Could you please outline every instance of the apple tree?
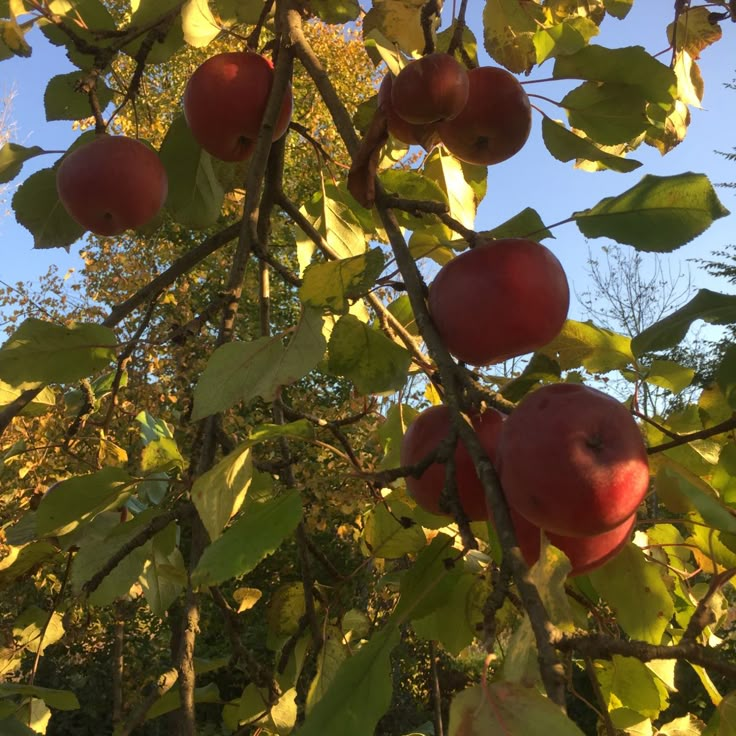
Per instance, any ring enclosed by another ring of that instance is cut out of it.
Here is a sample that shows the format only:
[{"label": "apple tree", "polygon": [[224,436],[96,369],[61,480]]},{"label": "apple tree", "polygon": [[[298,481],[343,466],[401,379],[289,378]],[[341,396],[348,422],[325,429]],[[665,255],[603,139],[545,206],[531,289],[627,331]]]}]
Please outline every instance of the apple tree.
[{"label": "apple tree", "polygon": [[[29,31],[62,48],[78,71],[50,77],[44,95],[47,119],[72,121],[81,133],[67,152],[10,142],[0,148],[0,184],[20,179],[11,206],[38,248],[67,248],[85,236],[83,278],[68,291],[52,271],[38,293],[22,291],[0,353],[0,580],[4,637],[0,653],[1,733],[132,733],[353,734],[731,734],[736,728],[734,641],[736,542],[734,352],[722,352],[711,383],[659,417],[639,410],[644,385],[687,390],[694,371],[660,355],[679,345],[693,322],[736,323],[736,297],[707,290],[633,337],[567,318],[569,291],[561,265],[542,241],[562,225],[644,252],[672,253],[727,214],[705,174],[644,177],[553,227],[532,208],[498,213],[495,228],[477,231],[476,214],[496,165],[524,147],[536,114],[549,155],[586,171],[635,171],[637,148],[649,145],[665,154],[686,140],[690,106],[704,94],[697,55],[722,37],[720,22],[736,20],[732,2],[677,2],[660,29],[672,48],[665,62],[637,46],[611,49],[594,42],[602,23],[626,19],[633,0],[485,0],[480,26],[469,27],[467,0],[444,9],[439,0],[210,0],[0,0],[0,59],[30,55]],[[564,121],[522,82],[539,67],[560,90]],[[631,385],[624,404],[600,393],[601,378],[616,374]],[[84,697],[110,700],[106,720],[93,722]],[[504,377],[494,367],[507,358],[524,356],[520,371]],[[708,701],[694,708],[684,696],[696,682]],[[65,683],[53,670],[81,650]],[[75,686],[101,657],[107,669]],[[415,717],[400,705],[412,684]],[[22,179],[26,162],[49,164]]]}]

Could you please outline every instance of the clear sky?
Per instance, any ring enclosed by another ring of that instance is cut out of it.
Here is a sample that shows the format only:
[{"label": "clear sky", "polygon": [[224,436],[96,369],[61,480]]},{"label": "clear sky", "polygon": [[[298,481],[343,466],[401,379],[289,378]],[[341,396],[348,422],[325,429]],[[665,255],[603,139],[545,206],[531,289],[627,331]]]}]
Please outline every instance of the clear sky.
[{"label": "clear sky", "polygon": [[[537,209],[546,223],[561,221],[574,212],[594,205],[603,197],[617,195],[635,184],[644,174],[669,175],[689,171],[707,174],[713,182],[736,181],[736,164],[717,155],[714,150],[730,151],[736,147],[736,90],[728,90],[723,85],[736,79],[736,23],[723,22],[724,39],[705,50],[699,62],[706,85],[702,110],[693,109],[690,129],[684,143],[663,157],[654,149],[643,145],[634,155],[644,166],[629,174],[579,171],[550,157],[541,138],[541,116],[535,113],[531,137],[523,150],[509,161],[489,168],[488,193],[480,208],[476,229],[489,229],[527,206]],[[74,70],[62,52],[35,31],[28,37],[34,51],[30,59],[13,58],[0,63],[0,92],[16,89],[12,115],[18,128],[14,140],[25,145],[38,145],[47,149],[65,149],[77,135],[68,122],[45,122],[42,93],[50,76]],[[11,283],[39,276],[54,262],[62,271],[82,266],[76,246],[68,253],[60,249],[36,251],[29,233],[15,223],[12,214],[0,219],[0,279]],[[665,28],[673,14],[673,0],[635,0],[633,10],[624,22],[607,17],[595,42],[612,47],[642,45],[652,54],[667,48]],[[576,292],[585,290],[588,245],[595,255],[608,242],[600,238],[587,243],[573,223],[555,229],[556,241],[546,241],[561,261]],[[707,232],[688,245],[666,256],[677,272],[677,264],[693,257],[708,257],[711,252],[736,241],[733,215],[717,221]],[[526,91],[559,100],[570,86],[567,82],[529,84]],[[693,285],[733,292],[727,283],[715,280],[692,267]],[[27,163],[18,182],[35,170],[52,164],[54,157],[44,156]],[[483,2],[470,0],[469,23],[478,32]],[[733,189],[718,189],[719,196],[726,207],[736,213],[736,197]],[[564,112],[540,100],[533,101],[554,117],[564,118]],[[546,62],[531,78],[551,77],[552,61]],[[585,317],[578,304],[572,305],[571,317]],[[444,16],[449,19],[453,3],[449,0],[444,3]],[[480,48],[481,64],[492,63]]]}]

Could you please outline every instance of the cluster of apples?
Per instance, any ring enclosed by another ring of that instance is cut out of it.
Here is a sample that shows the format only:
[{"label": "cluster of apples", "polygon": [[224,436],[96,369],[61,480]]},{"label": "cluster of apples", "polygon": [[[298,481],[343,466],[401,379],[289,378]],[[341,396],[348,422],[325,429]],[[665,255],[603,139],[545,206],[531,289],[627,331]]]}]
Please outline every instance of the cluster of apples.
[{"label": "cluster of apples", "polygon": [[[636,421],[622,404],[600,391],[580,384],[548,384],[525,396],[508,418],[491,407],[471,417],[476,434],[498,473],[522,554],[530,566],[540,557],[540,531],[571,560],[571,576],[587,573],[612,558],[627,543],[636,520],[636,511],[649,487],[649,472],[646,449]],[[436,449],[451,430],[451,411],[444,404],[424,410],[407,429],[401,444],[401,464],[414,465]],[[462,442],[458,442],[453,455],[459,501],[470,521],[493,520],[485,502],[485,495],[469,454]],[[407,476],[408,491],[420,506],[433,514],[446,514],[440,503],[445,480],[445,465],[435,461],[418,477]]]},{"label": "cluster of apples", "polygon": [[[527,395],[507,418],[492,407],[469,417],[478,437],[498,473],[522,553],[530,566],[540,557],[540,530],[569,557],[572,575],[581,575],[603,564],[624,546],[635,524],[636,510],[649,488],[649,471],[646,448],[638,425],[624,405],[600,391],[580,384],[562,383],[543,386]],[[434,325],[448,350],[456,359],[480,367],[540,349],[559,333],[567,317],[570,289],[562,266],[548,248],[531,240],[510,238],[481,242],[442,267],[429,288],[428,305]],[[451,412],[445,405],[425,409],[408,428],[401,445],[401,465],[415,465],[437,449],[451,429]],[[470,521],[492,520],[486,505],[484,491],[464,443],[458,441],[453,456],[459,502]],[[448,513],[440,504],[445,481],[445,463],[435,461],[418,477],[407,477],[407,489],[420,506],[435,514]]]},{"label": "cluster of apples", "polygon": [[531,109],[528,97],[515,77],[504,69],[493,67],[479,67],[468,70],[452,56],[444,53],[433,53],[411,62],[395,78],[387,74],[379,88],[378,105],[386,118],[389,132],[397,139],[409,145],[421,145],[428,149],[440,140],[452,154],[465,162],[482,165],[498,164],[516,154],[525,144],[531,128]]},{"label": "cluster of apples", "polygon": [[[128,229],[140,227],[151,221],[162,209],[168,193],[168,181],[164,167],[155,151],[147,145],[133,138],[103,134],[76,148],[64,157],[58,169],[56,181],[60,201],[72,218],[86,229],[103,236],[117,235]],[[223,52],[210,58],[197,68],[187,83],[183,100],[184,114],[193,136],[203,149],[220,160],[231,162],[245,160],[253,153],[273,82],[274,70],[270,60],[254,52]],[[285,95],[273,132],[273,141],[283,136],[290,122],[292,110],[292,95],[290,85]]]}]

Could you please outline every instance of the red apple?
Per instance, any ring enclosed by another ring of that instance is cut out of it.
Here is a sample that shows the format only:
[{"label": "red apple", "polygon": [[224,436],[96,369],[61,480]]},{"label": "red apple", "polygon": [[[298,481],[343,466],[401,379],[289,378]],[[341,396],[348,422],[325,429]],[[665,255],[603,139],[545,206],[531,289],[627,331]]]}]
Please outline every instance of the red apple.
[{"label": "red apple", "polygon": [[454,57],[444,53],[433,53],[411,62],[401,70],[394,81],[391,93],[391,99],[394,110],[405,121],[414,124],[422,124],[453,119],[462,111],[468,99],[469,89],[468,74],[464,66],[457,61]]},{"label": "red apple", "polygon": [[559,383],[544,386],[525,396],[504,424],[497,452],[499,475],[509,506],[530,522],[552,533],[570,537],[578,537],[602,534],[621,524],[634,513],[646,494],[649,486],[649,471],[647,453],[639,427],[624,405],[604,393],[584,385]]},{"label": "red apple", "polygon": [[152,219],[160,210],[165,202],[168,190],[167,175],[158,155],[150,148],[137,140],[121,136],[100,135],[88,143],[81,145],[63,158],[57,172],[56,182],[59,199],[72,218],[81,225],[94,233],[105,236],[116,235],[130,228],[140,227]]},{"label": "red apple", "polygon": [[448,350],[459,360],[478,366],[488,365],[538,349],[554,338],[559,332],[566,319],[569,305],[569,287],[562,265],[547,248],[533,241],[522,239],[504,239],[483,242],[459,255],[440,269],[429,290],[429,309],[435,325]]},{"label": "red apple", "polygon": [[390,74],[386,74],[379,88],[377,102],[378,106],[383,112],[386,117],[389,132],[398,140],[408,145],[421,145],[428,151],[439,141],[434,124],[412,124],[400,117],[394,110],[391,99],[391,93],[393,85],[393,78]]},{"label": "red apple", "polygon": [[438,123],[438,132],[442,141],[451,153],[460,159],[469,163],[484,165],[497,164],[513,156],[524,146],[531,130],[531,109],[528,97],[520,84],[514,76],[505,70],[497,67],[479,67],[468,71],[469,91],[467,103],[459,115],[452,120]]},{"label": "red apple", "polygon": [[[252,153],[263,119],[273,81],[273,66],[267,58],[252,52],[227,52],[211,57],[196,69],[187,83],[183,99],[185,117],[195,139],[212,156],[225,161],[239,161],[247,159]],[[292,95],[290,85],[284,97],[271,140],[276,140],[285,134],[290,121],[292,110]]]},{"label": "red apple", "polygon": [[[568,576],[572,577],[587,573],[601,566],[616,555],[629,540],[636,520],[635,514],[619,525],[601,534],[583,537],[567,537],[548,532],[544,532],[551,544],[563,551],[570,561],[572,568]],[[519,514],[511,509],[511,516],[518,543],[526,562],[530,566],[538,562],[540,551],[540,528],[525,519]]]},{"label": "red apple", "polygon": [[[452,419],[449,406],[439,405],[428,408],[420,413],[406,431],[402,440],[400,455],[402,465],[415,465],[435,449],[450,432]],[[460,502],[468,518],[473,521],[490,519],[486,506],[484,492],[470,456],[462,442],[458,441],[454,455],[457,490]],[[419,478],[408,476],[406,480],[409,493],[422,508],[434,514],[448,514],[440,508],[440,498],[445,482],[445,463],[435,462],[429,466]],[[494,409],[488,409],[471,419],[482,445],[493,462],[504,415]]]}]

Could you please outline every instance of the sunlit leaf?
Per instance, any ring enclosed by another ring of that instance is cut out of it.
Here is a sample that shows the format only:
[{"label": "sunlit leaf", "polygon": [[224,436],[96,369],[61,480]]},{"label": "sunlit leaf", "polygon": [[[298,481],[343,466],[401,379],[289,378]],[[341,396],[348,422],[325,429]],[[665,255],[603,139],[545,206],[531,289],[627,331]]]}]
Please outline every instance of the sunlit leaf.
[{"label": "sunlit leaf", "polygon": [[534,36],[543,18],[542,8],[536,3],[525,2],[524,0],[486,0],[483,12],[484,46],[490,57],[513,73],[528,72],[538,60],[534,42]]},{"label": "sunlit leaf", "polygon": [[548,59],[561,55],[567,55],[575,53],[587,45],[592,37],[599,33],[597,24],[588,18],[579,16],[566,18],[561,22],[553,25],[539,28],[533,36],[537,64],[541,64]]},{"label": "sunlit leaf", "polygon": [[619,196],[606,198],[590,209],[575,212],[573,216],[582,233],[587,237],[604,237],[635,246],[638,250],[665,252],[674,250],[698,236],[716,220],[729,214],[720,202],[710,182],[704,175],[685,173],[677,175],[663,177],[647,175],[637,184]]},{"label": "sunlit leaf", "polygon": [[205,549],[192,575],[192,584],[199,586],[214,585],[250,572],[263,558],[273,553],[294,530],[299,522],[302,514],[301,498],[297,491],[290,491],[267,502],[250,506],[247,512]]},{"label": "sunlit leaf", "polygon": [[231,518],[241,507],[245,499],[252,477],[252,466],[250,445],[246,443],[233,450],[209,470],[196,479],[192,488],[192,500],[211,540],[217,539]]},{"label": "sunlit leaf", "polygon": [[207,0],[188,0],[181,9],[182,27],[185,41],[190,45],[197,48],[206,46],[220,34],[220,29],[211,11]]},{"label": "sunlit leaf", "polygon": [[366,325],[351,314],[342,316],[333,329],[328,348],[329,360],[328,365],[331,372],[345,377],[353,381],[357,390],[362,394],[379,393],[400,389],[404,386],[411,361],[411,356],[405,348],[392,341],[379,330]]},{"label": "sunlit leaf", "polygon": [[451,703],[448,736],[488,736],[495,734],[507,736],[582,736],[582,733],[574,723],[566,717],[560,708],[534,688],[508,682],[493,682],[484,686],[478,685],[455,694]]},{"label": "sunlit leaf", "polygon": [[553,358],[563,371],[583,366],[591,372],[603,372],[625,367],[634,361],[630,346],[630,338],[588,323],[567,320],[557,337],[539,351]]},{"label": "sunlit leaf", "polygon": [[419,552],[427,545],[427,539],[421,526],[415,523],[405,525],[400,522],[403,517],[409,518],[410,509],[400,502],[391,501],[391,512],[384,503],[379,503],[364,516],[363,541],[370,554],[380,558],[395,559],[407,554]]},{"label": "sunlit leaf", "polygon": [[323,307],[335,313],[345,313],[348,308],[348,299],[354,299],[364,295],[371,289],[384,267],[384,257],[380,248],[374,248],[363,254],[335,261],[311,264],[304,272],[304,280],[299,292],[302,302],[312,307]]},{"label": "sunlit leaf", "polygon": [[425,0],[374,0],[371,8],[363,19],[363,27],[366,34],[375,29],[380,31],[390,42],[394,43],[405,52],[409,54],[424,48],[425,42],[420,16]]},{"label": "sunlit leaf", "polygon": [[132,492],[132,478],[124,469],[115,467],[108,467],[91,474],[73,477],[58,483],[44,495],[39,505],[36,516],[37,534],[44,536],[64,534],[72,530],[82,523],[90,520],[102,512],[119,507]]},{"label": "sunlit leaf", "polygon": [[7,142],[0,149],[0,184],[9,182],[19,174],[24,163],[28,160],[34,157],[45,153],[44,149],[37,146],[25,147],[15,143]]},{"label": "sunlit leaf", "polygon": [[557,57],[553,71],[553,76],[558,79],[567,78],[628,85],[638,88],[645,98],[651,102],[666,105],[671,104],[676,91],[676,80],[674,72],[664,64],[649,54],[644,48],[637,46],[623,48],[611,49],[596,45],[590,45],[571,55]]},{"label": "sunlit leaf", "polygon": [[660,644],[665,630],[674,611],[674,604],[667,586],[663,580],[660,566],[648,560],[642,551],[629,542],[618,555],[589,575],[595,589],[612,609],[622,630],[632,638],[639,639],[654,644]]},{"label": "sunlit leaf", "polygon": [[591,141],[580,136],[567,129],[564,125],[545,116],[542,122],[542,130],[544,143],[550,153],[557,159],[564,162],[575,160],[597,161],[609,169],[620,172],[628,172],[640,167],[641,163],[635,160],[614,155],[603,150]]},{"label": "sunlit leaf", "polygon": [[674,45],[677,51],[684,50],[694,59],[699,58],[700,52],[712,44],[720,40],[722,36],[722,30],[718,22],[712,20],[712,13],[710,8],[706,6],[697,6],[689,7],[685,6],[677,15],[677,21],[669,24],[667,28],[667,34],[670,44]]},{"label": "sunlit leaf", "polygon": [[331,686],[314,707],[299,731],[299,736],[321,736],[332,733],[344,733],[353,736],[374,736],[375,726],[391,703],[392,683],[390,654],[398,643],[400,637],[398,628],[389,625],[375,635],[352,656],[343,662],[334,676]]},{"label": "sunlit leaf", "polygon": [[0,684],[0,698],[5,698],[17,696],[30,697],[36,698],[43,701],[49,706],[55,709],[65,711],[77,710],[81,707],[75,694],[68,690],[54,689],[20,683],[14,683],[6,682]]},{"label": "sunlit leaf", "polygon": [[283,335],[260,338],[250,342],[232,342],[219,347],[212,354],[194,392],[193,420],[197,420],[231,407],[239,402],[247,402],[259,396],[266,400],[273,399],[278,389],[301,378],[315,368],[324,355],[325,341],[322,332],[322,318],[319,310],[305,309],[287,345],[283,346]]}]

